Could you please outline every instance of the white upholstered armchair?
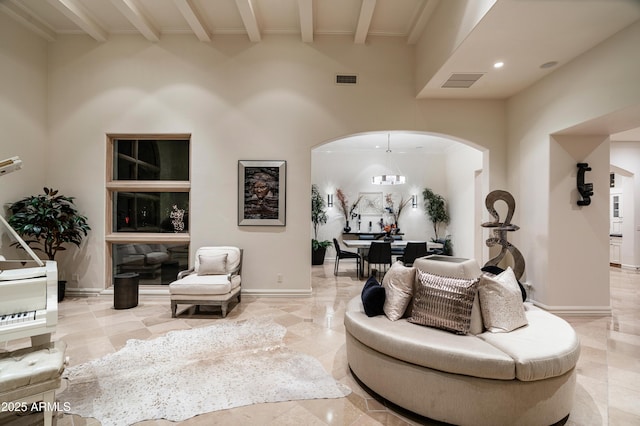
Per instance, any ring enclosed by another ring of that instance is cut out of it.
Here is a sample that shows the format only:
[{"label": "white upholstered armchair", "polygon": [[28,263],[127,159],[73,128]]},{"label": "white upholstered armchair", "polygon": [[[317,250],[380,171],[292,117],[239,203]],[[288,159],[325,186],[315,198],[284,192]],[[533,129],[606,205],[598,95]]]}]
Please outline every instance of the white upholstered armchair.
[{"label": "white upholstered armchair", "polygon": [[228,305],[233,298],[237,298],[239,304],[241,293],[241,274],[243,250],[237,247],[225,246],[216,247],[201,247],[196,252],[193,268],[179,273],[177,279],[169,285],[171,303],[172,317],[176,317],[178,304],[196,305],[196,310],[201,305],[221,306],[222,317],[226,317]]}]

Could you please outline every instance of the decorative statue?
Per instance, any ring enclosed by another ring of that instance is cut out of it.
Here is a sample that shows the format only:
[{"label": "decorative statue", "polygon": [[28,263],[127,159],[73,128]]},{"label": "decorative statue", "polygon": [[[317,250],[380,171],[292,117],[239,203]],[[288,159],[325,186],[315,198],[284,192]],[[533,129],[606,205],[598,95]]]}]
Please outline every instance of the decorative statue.
[{"label": "decorative statue", "polygon": [[170,214],[171,222],[175,233],[184,231],[184,217],[185,209],[179,209],[177,205],[173,205],[173,208]]},{"label": "decorative statue", "polygon": [[[491,228],[493,232],[493,237],[487,239],[486,244],[489,248],[499,244],[502,248],[500,253],[495,257],[486,262],[485,266],[497,266],[509,251],[512,255],[514,262],[513,272],[518,280],[522,277],[525,267],[525,262],[521,253],[517,248],[507,241],[507,232],[513,232],[518,230],[519,226],[510,223],[515,210],[515,201],[513,197],[509,192],[501,190],[495,190],[488,194],[485,201],[486,208],[495,221],[480,224],[482,227]],[[504,222],[500,222],[499,215],[494,207],[495,203],[500,200],[504,201],[507,205],[508,209],[507,215]]]}]

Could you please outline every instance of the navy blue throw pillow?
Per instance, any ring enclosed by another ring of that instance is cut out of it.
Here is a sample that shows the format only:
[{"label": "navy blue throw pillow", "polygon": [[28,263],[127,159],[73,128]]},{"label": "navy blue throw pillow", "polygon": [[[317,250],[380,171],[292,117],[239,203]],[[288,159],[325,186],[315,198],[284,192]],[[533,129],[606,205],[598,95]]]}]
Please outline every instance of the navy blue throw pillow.
[{"label": "navy blue throw pillow", "polygon": [[377,280],[375,276],[371,276],[367,281],[364,286],[361,294],[361,298],[363,303],[365,312],[368,317],[371,317],[384,314],[383,307],[385,300],[385,289]]}]

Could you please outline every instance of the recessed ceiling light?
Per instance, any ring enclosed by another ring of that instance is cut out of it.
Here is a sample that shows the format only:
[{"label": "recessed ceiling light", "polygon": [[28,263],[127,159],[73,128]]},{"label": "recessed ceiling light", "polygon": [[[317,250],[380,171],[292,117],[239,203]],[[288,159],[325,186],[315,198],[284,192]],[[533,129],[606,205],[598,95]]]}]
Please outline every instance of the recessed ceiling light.
[{"label": "recessed ceiling light", "polygon": [[504,62],[499,61],[499,62],[494,63],[493,67],[497,69],[500,68],[502,68],[504,66]]},{"label": "recessed ceiling light", "polygon": [[544,63],[541,65],[540,66],[541,69],[546,69],[551,68],[557,65],[558,63],[558,61],[551,61]]}]

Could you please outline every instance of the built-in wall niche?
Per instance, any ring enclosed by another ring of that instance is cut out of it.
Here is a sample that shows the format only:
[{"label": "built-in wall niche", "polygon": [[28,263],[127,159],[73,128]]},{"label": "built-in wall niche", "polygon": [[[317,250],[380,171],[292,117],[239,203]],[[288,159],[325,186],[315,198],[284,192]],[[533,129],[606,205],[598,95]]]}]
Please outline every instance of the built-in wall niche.
[{"label": "built-in wall niche", "polygon": [[187,267],[190,241],[189,224],[190,186],[190,135],[109,135],[107,139],[107,181],[106,185],[107,203],[106,220],[111,224],[105,237],[106,252],[110,254],[106,267],[107,287],[113,285],[113,275],[125,272],[135,272],[140,276],[142,284],[164,284],[176,278],[176,269]]}]

